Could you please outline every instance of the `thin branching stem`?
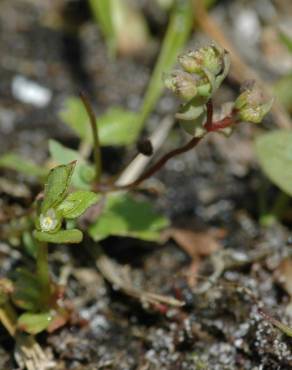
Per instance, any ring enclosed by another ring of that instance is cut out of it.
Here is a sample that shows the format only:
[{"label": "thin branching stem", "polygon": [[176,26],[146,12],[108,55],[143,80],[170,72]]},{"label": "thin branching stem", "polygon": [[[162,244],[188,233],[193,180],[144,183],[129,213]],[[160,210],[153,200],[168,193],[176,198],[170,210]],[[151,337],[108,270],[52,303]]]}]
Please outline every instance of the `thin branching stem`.
[{"label": "thin branching stem", "polygon": [[122,188],[127,189],[132,189],[138,186],[145,180],[149,178],[154,174],[160,170],[170,159],[188,151],[192,149],[199,143],[202,138],[203,137],[193,137],[187,144],[183,146],[173,150],[166,154],[152,166],[143,174],[136,180],[131,183],[124,186],[122,186]]},{"label": "thin branching stem", "polygon": [[95,114],[89,99],[87,95],[83,92],[81,92],[80,95],[82,101],[87,112],[89,118],[89,122],[91,127],[93,139],[93,145],[95,165],[95,181],[97,184],[100,182],[102,171],[102,165],[101,150],[98,132],[98,127]]},{"label": "thin branching stem", "polygon": [[207,128],[206,126],[208,132],[215,132],[221,129],[223,129],[231,126],[236,123],[234,119],[233,115],[231,115],[221,119],[223,120],[213,122],[211,126]]},{"label": "thin branching stem", "polygon": [[206,107],[207,105],[207,120],[205,124],[205,128],[209,131],[212,127],[213,119],[213,103],[211,99],[207,102]]},{"label": "thin branching stem", "polygon": [[186,152],[190,150],[196,146],[200,142],[203,137],[193,137],[188,143],[181,147],[173,150],[167,153],[147,170],[136,180],[128,184],[119,186],[115,185],[110,185],[109,187],[106,185],[97,186],[95,189],[97,191],[101,191],[105,192],[123,190],[132,190],[139,186],[142,182],[149,178],[158,171],[172,158],[178,155]]},{"label": "thin branching stem", "polygon": [[207,104],[207,118],[206,122],[204,126],[208,132],[206,134],[200,137],[193,137],[188,143],[183,146],[173,150],[167,153],[154,164],[147,170],[136,180],[128,184],[119,186],[112,184],[102,184],[100,183],[95,186],[93,190],[100,192],[110,192],[122,190],[132,190],[136,188],[144,181],[152,176],[162,168],[170,159],[188,151],[194,148],[205,136],[209,132],[215,132],[219,130],[224,128],[229,127],[237,123],[236,116],[237,111],[233,110],[229,115],[218,121],[213,122],[213,104],[211,100]]}]

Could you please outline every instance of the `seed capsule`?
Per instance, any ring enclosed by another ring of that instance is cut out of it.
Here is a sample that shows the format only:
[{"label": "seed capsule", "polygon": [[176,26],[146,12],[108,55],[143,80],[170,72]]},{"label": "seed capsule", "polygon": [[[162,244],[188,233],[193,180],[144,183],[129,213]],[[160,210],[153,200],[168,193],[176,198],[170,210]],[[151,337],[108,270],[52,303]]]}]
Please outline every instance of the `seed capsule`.
[{"label": "seed capsule", "polygon": [[263,94],[261,90],[256,86],[254,82],[252,82],[247,84],[244,91],[239,95],[234,104],[234,108],[238,110],[238,115],[239,119],[245,121],[253,123],[260,123],[263,119],[265,115],[269,112],[271,108],[273,103],[273,99],[267,99]]}]

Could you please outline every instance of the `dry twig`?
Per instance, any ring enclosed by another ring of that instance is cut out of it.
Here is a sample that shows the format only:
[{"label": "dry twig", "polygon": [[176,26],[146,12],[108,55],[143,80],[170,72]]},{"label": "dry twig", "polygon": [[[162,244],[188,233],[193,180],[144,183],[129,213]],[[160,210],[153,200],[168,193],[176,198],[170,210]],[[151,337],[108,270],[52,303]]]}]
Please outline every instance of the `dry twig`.
[{"label": "dry twig", "polygon": [[184,305],[184,302],[171,297],[158,294],[142,290],[133,286],[132,282],[129,275],[129,269],[122,266],[117,263],[103,254],[97,258],[96,263],[99,270],[106,279],[117,289],[119,289],[128,295],[139,300],[143,305],[158,305],[165,304],[169,306],[180,307]]},{"label": "dry twig", "polygon": [[[148,163],[150,162],[153,156],[149,157],[145,156],[139,153],[134,159],[127,167],[123,172],[117,181],[115,185],[121,186],[125,185],[136,180],[143,172]],[[173,126],[175,122],[175,120],[167,115],[162,121],[157,128],[150,137],[150,141],[153,147],[153,153],[156,153],[161,146],[164,142],[169,132]]]},{"label": "dry twig", "polygon": [[16,363],[17,362],[21,369],[34,370],[41,370],[54,369],[56,365],[54,362],[49,360],[39,345],[32,336],[28,336],[21,334],[17,334],[15,338],[16,341],[15,354]]}]

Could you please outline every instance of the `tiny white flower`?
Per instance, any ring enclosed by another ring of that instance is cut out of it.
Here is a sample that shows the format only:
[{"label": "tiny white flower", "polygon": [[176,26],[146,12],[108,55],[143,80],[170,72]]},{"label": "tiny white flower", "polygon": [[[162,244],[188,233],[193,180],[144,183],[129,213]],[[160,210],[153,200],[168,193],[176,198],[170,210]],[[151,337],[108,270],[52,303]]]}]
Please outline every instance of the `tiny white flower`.
[{"label": "tiny white flower", "polygon": [[52,231],[57,228],[58,222],[58,221],[56,213],[54,209],[49,209],[45,214],[41,214],[40,217],[40,226],[42,231],[47,232]]}]

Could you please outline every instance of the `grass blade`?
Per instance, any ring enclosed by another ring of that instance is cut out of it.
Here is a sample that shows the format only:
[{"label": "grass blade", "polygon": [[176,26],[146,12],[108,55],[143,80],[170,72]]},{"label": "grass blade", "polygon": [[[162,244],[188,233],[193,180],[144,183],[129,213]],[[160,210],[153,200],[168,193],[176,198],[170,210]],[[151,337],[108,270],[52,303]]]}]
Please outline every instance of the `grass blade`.
[{"label": "grass blade", "polygon": [[141,129],[145,121],[157,102],[163,90],[162,74],[170,71],[174,64],[179,53],[185,44],[189,36],[191,31],[193,18],[191,2],[188,0],[180,1],[176,1],[175,5],[171,14],[167,30],[163,42],[160,53],[150,80],[144,99],[137,124]]}]

